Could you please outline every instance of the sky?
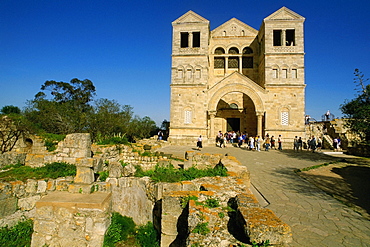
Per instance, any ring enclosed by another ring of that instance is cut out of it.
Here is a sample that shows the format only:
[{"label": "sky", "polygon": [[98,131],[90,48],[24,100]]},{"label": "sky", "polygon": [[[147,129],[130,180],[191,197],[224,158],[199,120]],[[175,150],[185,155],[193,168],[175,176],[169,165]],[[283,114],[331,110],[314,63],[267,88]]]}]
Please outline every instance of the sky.
[{"label": "sky", "polygon": [[170,120],[170,102],[172,22],[190,10],[209,20],[212,30],[234,17],[259,31],[264,18],[284,6],[306,18],[305,24],[305,55],[306,114],[318,120],[328,109],[337,117],[341,117],[340,105],[356,97],[354,70],[358,68],[366,77],[370,79],[370,0],[354,0],[350,1],[338,0],[331,1],[315,0],[306,1],[300,0],[283,1],[277,0],[240,1],[202,0],[154,0],[150,1],[112,0],[0,0],[0,109],[7,105],[14,105],[22,109],[28,100],[32,100],[44,82],[50,80],[69,82],[73,78],[92,80],[96,88],[96,99],[105,98],[116,101],[122,105],[132,105],[134,113],[140,117],[150,116],[159,126],[163,120]]}]

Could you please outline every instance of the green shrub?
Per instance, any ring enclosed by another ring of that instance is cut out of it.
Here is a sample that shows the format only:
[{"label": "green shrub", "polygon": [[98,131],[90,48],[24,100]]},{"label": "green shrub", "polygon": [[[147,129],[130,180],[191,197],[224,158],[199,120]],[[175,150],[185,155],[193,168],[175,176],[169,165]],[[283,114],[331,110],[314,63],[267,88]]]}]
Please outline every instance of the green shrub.
[{"label": "green shrub", "polygon": [[43,179],[50,178],[55,179],[59,177],[74,176],[76,175],[76,167],[77,166],[62,162],[54,162],[46,165],[42,167],[33,168],[28,166],[22,166],[0,173],[0,180],[7,181],[11,181],[18,180],[25,181],[28,179]]},{"label": "green shrub", "polygon": [[206,234],[210,233],[210,229],[208,227],[208,222],[204,222],[202,223],[198,223],[196,227],[192,230],[192,233],[200,234],[202,235],[206,235]]},{"label": "green shrub", "polygon": [[12,227],[1,227],[0,230],[0,246],[3,247],[10,247],[27,246],[27,247],[31,245],[31,239],[33,231],[33,221],[29,219],[29,220],[22,221],[20,222],[16,225]]},{"label": "green shrub", "polygon": [[98,173],[99,175],[100,181],[105,182],[103,181],[107,181],[106,180],[109,176],[109,171],[103,171]]},{"label": "green shrub", "polygon": [[100,145],[108,145],[123,144],[127,144],[125,145],[129,144],[129,143],[128,139],[124,136],[115,136],[117,137],[113,137],[99,141],[97,144]]},{"label": "green shrub", "polygon": [[136,170],[135,176],[139,177],[148,176],[155,182],[177,182],[181,181],[192,180],[196,178],[205,177],[223,176],[227,176],[227,169],[223,166],[221,167],[217,166],[214,168],[203,169],[198,169],[194,167],[187,169],[175,169],[172,165],[164,166],[160,166],[156,165],[155,170],[147,171],[143,171],[140,166],[136,166],[137,172]]},{"label": "green shrub", "polygon": [[104,240],[103,247],[114,247],[116,243],[120,241],[125,240],[129,237],[127,236],[134,234],[135,230],[135,224],[133,220],[129,217],[123,216],[116,212],[113,212],[112,215],[111,220],[111,224],[108,229],[105,235]]},{"label": "green shrub", "polygon": [[205,206],[211,208],[215,208],[220,206],[219,201],[216,199],[210,198],[205,201]]},{"label": "green shrub", "polygon": [[159,241],[158,234],[153,225],[150,221],[146,225],[138,227],[136,234],[136,238],[141,247],[155,247],[159,246]]},{"label": "green shrub", "polygon": [[47,133],[45,133],[40,136],[42,136],[44,140],[44,144],[49,152],[56,150],[58,142],[63,141],[66,136],[67,135],[62,135]]}]

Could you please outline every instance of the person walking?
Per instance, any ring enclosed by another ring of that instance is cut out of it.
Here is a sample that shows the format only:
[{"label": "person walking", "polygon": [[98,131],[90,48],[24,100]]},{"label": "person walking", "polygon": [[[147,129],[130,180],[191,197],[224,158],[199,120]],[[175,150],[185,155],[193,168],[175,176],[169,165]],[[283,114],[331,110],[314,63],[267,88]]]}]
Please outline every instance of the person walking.
[{"label": "person walking", "polygon": [[256,151],[260,152],[261,142],[262,144],[262,138],[261,140],[260,136],[257,136],[256,143]]},{"label": "person walking", "polygon": [[198,150],[201,150],[202,146],[202,137],[201,134],[198,138],[197,145]]},{"label": "person walking", "polygon": [[276,151],[275,140],[274,136],[272,136],[270,142],[271,140],[271,149],[275,149]]},{"label": "person walking", "polygon": [[282,150],[282,138],[280,134],[278,137],[278,150]]},{"label": "person walking", "polygon": [[298,147],[297,151],[300,151],[298,150],[302,151],[303,142],[301,137],[299,137],[298,140]]},{"label": "person walking", "polygon": [[322,141],[320,137],[318,137],[317,142],[317,151],[321,151],[322,145]]},{"label": "person walking", "polygon": [[316,145],[317,145],[315,136],[312,136],[312,138],[310,142],[310,148],[311,148],[313,153],[314,153],[316,149]]},{"label": "person walking", "polygon": [[250,150],[252,150],[256,147],[254,147],[254,143],[255,141],[253,137],[251,137],[253,136],[249,137],[249,146]]},{"label": "person walking", "polygon": [[270,143],[270,138],[268,134],[267,134],[264,142],[265,144],[265,151],[269,151]]},{"label": "person walking", "polygon": [[294,144],[294,151],[297,152],[298,152],[298,147],[299,149],[298,142],[298,138],[299,137],[295,136],[293,146]]}]

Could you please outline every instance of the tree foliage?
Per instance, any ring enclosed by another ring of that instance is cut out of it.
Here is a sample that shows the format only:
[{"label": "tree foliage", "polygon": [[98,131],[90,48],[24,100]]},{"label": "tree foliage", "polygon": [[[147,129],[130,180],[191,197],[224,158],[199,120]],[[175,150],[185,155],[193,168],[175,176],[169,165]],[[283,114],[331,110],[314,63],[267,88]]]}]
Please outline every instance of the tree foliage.
[{"label": "tree foliage", "polygon": [[346,124],[351,130],[353,132],[359,135],[363,141],[370,143],[370,84],[366,85],[366,82],[370,79],[364,79],[364,76],[357,68],[354,73],[355,77],[354,81],[357,85],[357,88],[359,88],[357,97],[351,101],[347,101],[343,104],[342,104],[340,108],[344,115],[346,119]]},{"label": "tree foliage", "polygon": [[0,153],[4,153],[12,150],[14,147],[17,141],[19,140],[25,135],[30,132],[30,125],[24,117],[19,115],[17,116],[7,116],[5,115],[0,118]]},{"label": "tree foliage", "polygon": [[19,107],[11,105],[6,105],[8,106],[4,106],[1,110],[0,112],[3,114],[9,115],[10,114],[19,114],[21,113],[21,109],[20,111]]},{"label": "tree foliage", "polygon": [[95,87],[91,81],[87,80],[72,79],[69,83],[65,82],[47,81],[41,86],[41,91],[36,94],[33,100],[28,100],[28,106],[25,111],[25,116],[41,131],[54,134],[60,134],[81,133],[88,132],[92,134],[93,141],[107,139],[118,136],[127,138],[132,141],[136,138],[145,138],[150,136],[156,128],[155,123],[148,117],[141,118],[134,115],[132,106],[126,105],[120,105],[116,100],[102,99],[94,100],[95,93]]}]

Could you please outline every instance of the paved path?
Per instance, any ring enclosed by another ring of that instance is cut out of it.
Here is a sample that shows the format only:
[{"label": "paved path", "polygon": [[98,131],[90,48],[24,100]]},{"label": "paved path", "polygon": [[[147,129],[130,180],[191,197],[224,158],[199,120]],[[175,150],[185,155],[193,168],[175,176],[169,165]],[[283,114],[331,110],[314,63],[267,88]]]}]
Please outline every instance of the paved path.
[{"label": "paved path", "polygon": [[[296,153],[291,150],[286,150],[280,151],[274,150],[257,152],[231,147],[221,149],[216,147],[206,147],[200,152],[205,153],[217,153],[228,154],[234,156],[244,165],[248,167],[251,175],[251,183],[263,196],[269,204],[266,207],[274,211],[277,216],[281,218],[284,222],[291,226],[293,233],[293,243],[289,246],[308,246],[323,247],[327,246],[332,247],[346,246],[351,247],[366,246],[370,246],[370,222],[346,206],[320,190],[315,186],[295,174],[293,170],[329,162],[344,156],[342,155],[336,155],[336,157],[304,151],[300,153]],[[169,146],[159,149],[162,151],[183,158],[185,151],[191,150],[195,147],[173,146]]]}]

